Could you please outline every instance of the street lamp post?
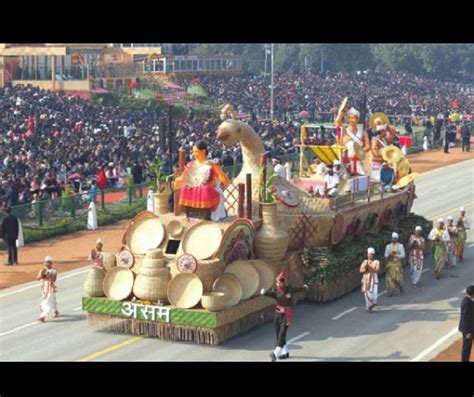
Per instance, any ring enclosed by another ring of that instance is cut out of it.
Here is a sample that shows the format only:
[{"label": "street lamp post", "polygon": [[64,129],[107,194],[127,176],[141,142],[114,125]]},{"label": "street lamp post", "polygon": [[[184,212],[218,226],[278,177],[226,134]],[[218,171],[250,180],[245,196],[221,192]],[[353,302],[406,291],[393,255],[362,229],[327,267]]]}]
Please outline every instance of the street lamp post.
[{"label": "street lamp post", "polygon": [[271,121],[273,121],[274,113],[274,45],[272,42],[271,47],[271,98],[270,117]]}]

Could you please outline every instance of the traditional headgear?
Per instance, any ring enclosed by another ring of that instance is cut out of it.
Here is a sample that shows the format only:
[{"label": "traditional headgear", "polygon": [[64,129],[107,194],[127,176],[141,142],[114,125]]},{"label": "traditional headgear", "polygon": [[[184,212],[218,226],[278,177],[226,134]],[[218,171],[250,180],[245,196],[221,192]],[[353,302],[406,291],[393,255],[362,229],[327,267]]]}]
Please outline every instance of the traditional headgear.
[{"label": "traditional headgear", "polygon": [[465,212],[465,208],[463,207],[461,207],[460,210],[460,212]]},{"label": "traditional headgear", "polygon": [[415,231],[422,231],[422,227],[420,226],[416,226]]},{"label": "traditional headgear", "polygon": [[334,160],[333,163],[333,165],[340,165],[341,164],[340,160]]},{"label": "traditional headgear", "polygon": [[348,111],[347,113],[350,114],[352,114],[359,118],[360,116],[360,112],[355,109],[356,108],[351,107]]},{"label": "traditional headgear", "polygon": [[455,220],[454,219],[450,214],[447,218],[448,222],[449,221]]},{"label": "traditional headgear", "polygon": [[103,246],[103,242],[101,238],[100,238],[96,240],[96,244],[102,244]]},{"label": "traditional headgear", "polygon": [[398,233],[394,232],[392,234],[392,239],[397,239],[398,241],[399,237]]},{"label": "traditional headgear", "polygon": [[376,128],[376,132],[377,132],[387,129],[387,125],[385,124],[381,125],[377,125]]},{"label": "traditional headgear", "polygon": [[439,218],[436,222],[438,224],[444,223],[444,219],[443,218]]},{"label": "traditional headgear", "polygon": [[52,256],[49,256],[49,255],[45,257],[44,262],[52,262],[53,260]]},{"label": "traditional headgear", "polygon": [[286,277],[286,273],[284,272],[280,272],[276,277],[276,281],[285,281]]},{"label": "traditional headgear", "polygon": [[368,247],[367,253],[370,254],[375,254],[375,249],[371,247],[369,249]]}]

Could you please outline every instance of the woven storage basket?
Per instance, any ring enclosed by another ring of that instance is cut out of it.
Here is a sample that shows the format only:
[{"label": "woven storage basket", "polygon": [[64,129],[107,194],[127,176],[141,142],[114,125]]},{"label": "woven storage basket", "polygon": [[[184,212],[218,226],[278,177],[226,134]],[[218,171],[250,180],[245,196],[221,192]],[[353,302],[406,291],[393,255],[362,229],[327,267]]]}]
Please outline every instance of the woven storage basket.
[{"label": "woven storage basket", "polygon": [[211,259],[209,260],[198,260],[198,266],[195,274],[199,277],[203,284],[204,292],[212,292],[212,286],[215,280],[219,277],[224,273],[225,265],[223,261],[219,259]]},{"label": "woven storage basket", "polygon": [[93,266],[88,273],[86,279],[84,283],[84,292],[87,296],[96,297],[101,297],[105,296],[103,288],[103,282],[105,277],[105,273],[104,269],[99,267]]},{"label": "woven storage basket", "polygon": [[225,273],[217,279],[213,285],[213,292],[222,292],[225,294],[224,299],[224,307],[227,308],[237,305],[240,301],[242,297],[242,287],[238,278],[234,274],[230,273]]},{"label": "woven storage basket", "polygon": [[167,290],[167,296],[170,303],[176,307],[186,309],[194,307],[200,302],[203,291],[203,285],[198,276],[193,273],[179,273],[169,282]]},{"label": "woven storage basket", "polygon": [[257,293],[260,282],[259,275],[257,271],[252,265],[249,261],[243,261],[239,260],[235,261],[226,267],[225,273],[231,273],[235,275],[239,280],[243,290],[242,295],[242,300],[248,299]]},{"label": "woven storage basket", "polygon": [[164,257],[162,249],[158,248],[154,249],[147,250],[145,256],[149,259],[163,259]]},{"label": "woven storage basket", "polygon": [[166,263],[166,261],[164,258],[160,259],[154,259],[145,256],[142,261],[142,267],[153,268],[161,268],[165,267]]},{"label": "woven storage basket", "polygon": [[121,267],[115,267],[106,273],[103,283],[103,289],[105,294],[109,299],[114,300],[120,301],[126,299],[131,295],[133,287],[134,281],[134,275],[132,271],[128,269]]},{"label": "woven storage basket", "polygon": [[225,293],[221,292],[213,292],[209,293],[204,293],[202,296],[201,300],[201,304],[203,308],[209,311],[215,312],[220,311],[225,308]]},{"label": "woven storage basket", "polygon": [[137,276],[133,288],[133,294],[140,299],[153,301],[160,300],[167,300],[167,288],[168,284],[171,279],[168,268],[161,268],[153,269],[142,267],[139,274]]},{"label": "woven storage basket", "polygon": [[166,228],[167,233],[174,239],[179,239],[183,236],[184,228],[178,220],[174,220],[170,222],[169,222]]},{"label": "woven storage basket", "polygon": [[102,263],[105,270],[107,272],[113,268],[116,267],[117,264],[115,255],[109,252],[102,252]]}]

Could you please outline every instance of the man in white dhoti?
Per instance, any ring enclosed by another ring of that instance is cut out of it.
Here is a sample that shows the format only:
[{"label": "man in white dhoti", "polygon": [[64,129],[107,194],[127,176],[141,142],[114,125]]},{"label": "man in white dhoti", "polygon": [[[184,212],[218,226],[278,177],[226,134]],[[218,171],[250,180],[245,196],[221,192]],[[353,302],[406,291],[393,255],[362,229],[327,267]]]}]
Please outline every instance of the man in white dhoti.
[{"label": "man in white dhoti", "polygon": [[401,294],[404,292],[403,287],[403,268],[402,261],[405,257],[405,253],[404,246],[399,243],[399,237],[398,233],[394,232],[392,234],[392,242],[386,246],[385,251],[385,258],[387,259],[386,270],[386,283],[387,289],[389,296],[393,296],[393,295],[397,288],[399,288]]},{"label": "man in white dhoti", "polygon": [[368,312],[373,312],[373,307],[377,305],[378,291],[378,273],[380,269],[380,262],[377,260],[375,260],[375,248],[368,248],[368,255],[367,259],[362,262],[360,269],[360,273],[364,273],[361,281],[362,285],[361,289],[364,294],[366,303],[366,308]]},{"label": "man in white dhoti", "polygon": [[97,220],[96,207],[94,202],[90,202],[88,210],[87,229],[92,230],[96,230],[98,226],[97,224]]},{"label": "man in white dhoti", "polygon": [[154,196],[154,191],[153,189],[149,189],[147,197],[147,205],[146,210],[150,212],[155,213]]},{"label": "man in white dhoti", "polygon": [[417,287],[420,279],[423,267],[424,256],[425,240],[421,234],[422,230],[421,226],[416,226],[415,230],[415,234],[411,235],[409,239],[409,257],[410,267],[412,279],[412,283],[413,287]]},{"label": "man in white dhoti", "polygon": [[38,272],[37,280],[43,280],[42,288],[42,292],[40,306],[41,313],[38,319],[39,321],[44,322],[47,315],[53,312],[55,318],[59,316],[59,312],[57,306],[56,295],[57,289],[55,284],[57,277],[57,271],[53,267],[53,259],[51,256],[47,256],[44,261],[44,267]]},{"label": "man in white dhoti", "polygon": [[454,223],[454,218],[451,216],[447,216],[447,224],[446,229],[449,236],[449,240],[446,244],[447,254],[447,268],[456,267],[457,263],[456,258],[456,239],[458,230],[456,225]]}]

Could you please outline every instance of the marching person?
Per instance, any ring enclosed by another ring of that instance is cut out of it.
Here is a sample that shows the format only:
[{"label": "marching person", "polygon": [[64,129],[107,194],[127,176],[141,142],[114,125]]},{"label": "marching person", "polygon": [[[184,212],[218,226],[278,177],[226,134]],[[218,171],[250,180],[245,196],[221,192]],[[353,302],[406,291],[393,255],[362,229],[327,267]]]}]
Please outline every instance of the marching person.
[{"label": "marching person", "polygon": [[5,242],[7,247],[8,255],[8,261],[4,264],[8,266],[18,265],[17,240],[19,236],[19,220],[16,216],[11,213],[11,208],[7,207],[5,211],[8,215],[3,219],[1,227],[2,238]]},{"label": "marching person", "polygon": [[270,355],[272,363],[278,359],[285,359],[290,357],[286,340],[286,335],[288,327],[291,326],[293,320],[292,301],[292,294],[298,292],[306,290],[309,287],[306,285],[302,288],[285,287],[286,273],[280,272],[276,278],[276,288],[275,292],[266,292],[263,288],[260,294],[275,298],[277,303],[275,309],[275,317],[274,321],[277,341],[275,349]]},{"label": "marching person", "polygon": [[44,267],[38,272],[37,280],[43,280],[42,289],[42,294],[41,298],[40,307],[41,313],[38,319],[39,321],[44,322],[46,316],[52,312],[54,312],[54,316],[55,318],[59,316],[59,312],[57,306],[56,295],[57,289],[55,284],[57,277],[57,270],[53,268],[53,258],[50,256],[46,256],[44,262]]},{"label": "marching person", "polygon": [[360,269],[360,273],[364,273],[361,281],[362,285],[361,289],[365,296],[366,308],[369,313],[373,312],[373,307],[377,305],[378,291],[378,273],[380,269],[380,262],[377,260],[375,260],[375,248],[369,247],[367,253],[367,259],[362,262]]},{"label": "marching person", "polygon": [[448,268],[456,267],[456,257],[455,253],[457,232],[458,232],[456,225],[454,225],[454,218],[451,216],[447,216],[447,222],[446,229],[448,233],[449,237],[449,241],[446,243],[447,257]]},{"label": "marching person", "polygon": [[461,206],[460,210],[460,214],[457,225],[458,229],[458,233],[456,239],[456,255],[461,262],[463,259],[464,249],[465,243],[467,239],[467,232],[470,228],[470,226],[466,215],[465,208]]},{"label": "marching person", "polygon": [[410,268],[412,279],[412,283],[413,287],[417,287],[418,283],[419,283],[423,267],[425,241],[421,234],[422,230],[422,226],[416,226],[415,230],[415,234],[412,234],[409,239],[409,254]]},{"label": "marching person", "polygon": [[433,254],[435,265],[435,273],[438,280],[440,279],[440,275],[443,269],[444,265],[446,261],[446,247],[445,243],[449,241],[449,236],[448,232],[444,228],[444,220],[440,217],[435,224],[436,225],[430,232],[428,239],[433,242],[433,248],[434,252]]},{"label": "marching person", "polygon": [[394,232],[392,234],[392,242],[387,245],[385,251],[385,258],[387,258],[386,275],[386,281],[387,291],[391,297],[395,291],[397,287],[400,289],[400,293],[404,293],[403,286],[403,272],[402,261],[405,257],[405,253],[404,246],[399,243],[399,237],[398,233]]},{"label": "marching person", "polygon": [[471,285],[466,288],[466,295],[463,299],[461,304],[461,308],[460,321],[458,329],[462,333],[463,339],[461,358],[461,362],[469,362],[472,348],[474,331],[474,285]]}]

